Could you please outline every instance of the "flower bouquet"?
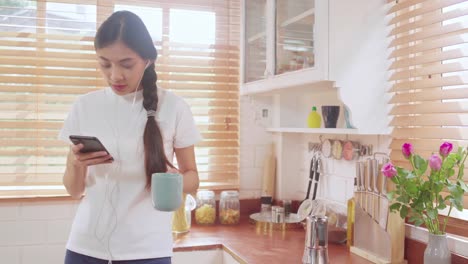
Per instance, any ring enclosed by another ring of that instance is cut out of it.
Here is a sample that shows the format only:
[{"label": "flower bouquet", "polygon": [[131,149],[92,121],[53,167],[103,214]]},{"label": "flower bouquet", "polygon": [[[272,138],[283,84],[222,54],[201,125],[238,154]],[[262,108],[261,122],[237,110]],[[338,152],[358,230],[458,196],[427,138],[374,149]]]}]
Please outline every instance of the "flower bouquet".
[{"label": "flower bouquet", "polygon": [[[409,143],[402,144],[402,152],[404,156],[411,164],[413,170],[409,170],[395,166],[391,163],[385,164],[382,168],[382,173],[392,181],[395,185],[395,189],[388,193],[388,199],[393,202],[390,207],[390,211],[395,212],[399,212],[401,218],[409,217],[408,221],[418,226],[425,224],[430,233],[436,235],[444,235],[450,213],[454,207],[459,211],[463,211],[463,198],[464,192],[468,192],[468,186],[463,182],[464,165],[468,152],[466,148],[458,148],[458,152],[452,152],[453,146],[450,142],[445,142],[440,146],[438,154],[434,154],[427,160],[414,153],[413,146]],[[448,213],[445,217],[443,223],[439,221],[438,214],[438,210],[442,210],[449,207]],[[444,198],[442,191],[448,193]]]}]

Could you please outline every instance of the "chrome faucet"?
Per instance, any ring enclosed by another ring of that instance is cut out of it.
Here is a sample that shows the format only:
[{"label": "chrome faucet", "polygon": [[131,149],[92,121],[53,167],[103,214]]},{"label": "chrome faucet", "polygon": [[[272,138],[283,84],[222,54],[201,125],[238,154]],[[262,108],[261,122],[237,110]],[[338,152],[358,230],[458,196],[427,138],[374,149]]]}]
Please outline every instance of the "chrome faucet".
[{"label": "chrome faucet", "polygon": [[328,221],[326,216],[317,216],[313,215],[307,217],[306,221],[307,221],[304,253],[302,261],[303,264],[329,264],[328,253],[328,231],[327,229]]}]

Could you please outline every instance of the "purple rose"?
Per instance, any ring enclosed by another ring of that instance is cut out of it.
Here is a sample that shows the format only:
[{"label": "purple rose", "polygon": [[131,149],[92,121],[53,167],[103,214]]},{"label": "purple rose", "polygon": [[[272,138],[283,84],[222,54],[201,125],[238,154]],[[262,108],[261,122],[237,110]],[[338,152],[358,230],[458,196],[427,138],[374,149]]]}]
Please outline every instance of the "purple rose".
[{"label": "purple rose", "polygon": [[412,144],[408,143],[404,143],[402,146],[402,152],[403,156],[407,159],[411,158],[410,157],[413,153],[413,148]]},{"label": "purple rose", "polygon": [[389,178],[393,178],[397,173],[397,171],[393,164],[391,163],[387,163],[382,167],[381,171],[383,175]]},{"label": "purple rose", "polygon": [[439,154],[443,157],[447,157],[452,150],[453,149],[453,145],[449,142],[444,142],[440,147]]},{"label": "purple rose", "polygon": [[432,155],[429,160],[429,164],[430,168],[434,171],[439,171],[441,167],[442,163],[442,162],[441,158],[437,155]]}]

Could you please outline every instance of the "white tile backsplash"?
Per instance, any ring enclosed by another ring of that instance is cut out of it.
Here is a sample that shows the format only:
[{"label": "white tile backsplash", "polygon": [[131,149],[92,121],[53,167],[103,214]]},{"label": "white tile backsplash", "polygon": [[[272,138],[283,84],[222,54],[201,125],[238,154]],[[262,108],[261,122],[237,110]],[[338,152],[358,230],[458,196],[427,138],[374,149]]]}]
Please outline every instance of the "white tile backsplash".
[{"label": "white tile backsplash", "polygon": [[19,218],[23,220],[29,220],[52,219],[69,219],[73,217],[74,212],[73,207],[70,206],[70,202],[64,201],[55,201],[51,202],[27,202],[23,203],[20,207],[19,214]]},{"label": "white tile backsplash", "polygon": [[268,152],[269,146],[267,145],[260,145],[255,147],[255,162],[254,166],[257,168],[263,168],[265,160],[265,159],[269,153]]},{"label": "white tile backsplash", "polygon": [[20,264],[21,260],[20,248],[19,247],[11,246],[0,246],[0,255],[1,261],[2,263],[15,264]]},{"label": "white tile backsplash", "polygon": [[0,203],[0,263],[17,264],[48,264],[63,263],[65,251],[65,246],[71,226],[73,216],[75,212],[78,201],[25,201],[23,202],[10,202]]},{"label": "white tile backsplash", "polygon": [[25,245],[29,245],[46,243],[47,239],[47,221],[2,221],[0,227],[0,246]]},{"label": "white tile backsplash", "polygon": [[328,199],[336,201],[341,203],[345,203],[346,201],[346,185],[347,183],[344,177],[337,176],[333,175],[328,175],[328,177],[324,177],[326,182],[327,182],[327,190],[326,188],[327,193],[325,194]]},{"label": "white tile backsplash", "polygon": [[71,229],[72,222],[68,219],[63,219],[65,220],[52,220],[47,222],[47,241],[49,244],[58,243],[66,243],[69,233]]},{"label": "white tile backsplash", "polygon": [[245,189],[250,190],[256,190],[260,191],[262,186],[262,182],[263,168],[241,168],[240,173],[240,189],[243,190]]},{"label": "white tile backsplash", "polygon": [[19,215],[19,210],[18,203],[2,203],[0,206],[0,221],[4,221],[13,220],[17,219]]},{"label": "white tile backsplash", "polygon": [[21,264],[32,264],[30,263],[38,264],[42,264],[63,263],[64,261],[65,250],[64,246],[56,246],[40,245],[35,246],[26,246],[21,249],[22,260]]},{"label": "white tile backsplash", "polygon": [[47,246],[48,258],[50,262],[48,263],[63,263],[65,257],[66,247],[65,249],[65,244],[59,244],[57,245],[51,245]]},{"label": "white tile backsplash", "polygon": [[243,148],[241,148],[240,153],[240,162],[244,168],[254,168],[255,166],[255,146],[250,146],[248,145]]}]

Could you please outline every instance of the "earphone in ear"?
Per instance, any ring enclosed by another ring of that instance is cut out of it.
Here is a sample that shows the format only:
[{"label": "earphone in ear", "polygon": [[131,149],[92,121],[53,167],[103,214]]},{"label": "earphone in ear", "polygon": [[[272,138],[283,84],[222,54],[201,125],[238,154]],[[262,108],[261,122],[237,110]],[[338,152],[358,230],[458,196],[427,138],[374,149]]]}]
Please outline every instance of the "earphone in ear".
[{"label": "earphone in ear", "polygon": [[148,60],[146,66],[145,65],[145,70],[150,66],[151,62],[152,61]]}]

